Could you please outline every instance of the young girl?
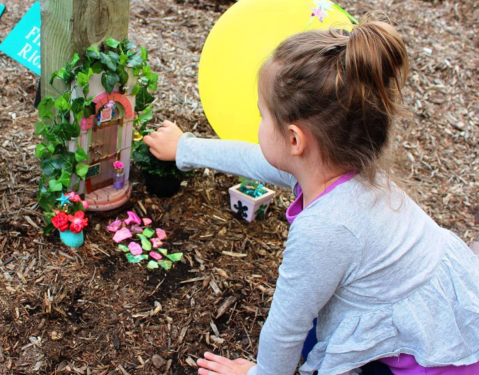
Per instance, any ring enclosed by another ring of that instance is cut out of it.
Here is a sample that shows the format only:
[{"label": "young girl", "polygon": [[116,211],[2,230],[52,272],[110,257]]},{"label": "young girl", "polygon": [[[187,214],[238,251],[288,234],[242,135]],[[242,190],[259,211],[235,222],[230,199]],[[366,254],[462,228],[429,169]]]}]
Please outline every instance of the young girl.
[{"label": "young girl", "polygon": [[312,336],[314,344],[300,370],[301,374],[333,375],[347,373],[366,365],[363,374],[370,374],[372,362],[385,368],[387,373],[397,375],[479,375],[479,261],[465,244],[451,232],[441,228],[389,179],[389,166],[382,161],[391,140],[393,116],[400,112],[398,102],[407,71],[407,54],[404,43],[396,31],[386,23],[366,19],[350,33],[335,30],[306,32],[294,36],[282,43],[261,69],[259,75],[259,107],[262,117],[259,133],[259,146],[242,142],[198,139],[169,122],[144,139],[154,155],[163,160],[175,160],[181,170],[208,167],[293,189],[297,198],[287,210],[286,216],[291,225],[270,311],[260,335],[257,364],[242,360],[233,361],[208,353],[198,361],[199,374],[293,375],[306,338],[317,319]]}]

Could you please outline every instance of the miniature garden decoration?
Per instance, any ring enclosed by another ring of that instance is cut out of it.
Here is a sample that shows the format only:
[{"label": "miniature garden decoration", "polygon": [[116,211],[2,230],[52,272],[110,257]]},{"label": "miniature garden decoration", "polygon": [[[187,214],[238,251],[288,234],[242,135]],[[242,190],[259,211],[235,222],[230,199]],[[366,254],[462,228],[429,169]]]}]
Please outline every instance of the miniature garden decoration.
[{"label": "miniature garden decoration", "polygon": [[245,219],[249,222],[251,222],[257,218],[262,218],[264,217],[275,194],[274,191],[265,187],[260,183],[256,181],[240,177],[240,183],[230,188],[229,189],[231,210],[241,219]]},{"label": "miniature garden decoration", "polygon": [[127,259],[130,263],[139,263],[144,260],[148,260],[147,269],[155,269],[161,267],[167,271],[171,269],[173,263],[181,260],[183,253],[178,253],[168,254],[167,249],[163,248],[163,240],[167,238],[164,230],[159,228],[155,230],[151,229],[152,220],[148,218],[140,218],[137,214],[132,211],[127,211],[128,218],[124,220],[117,220],[111,223],[106,229],[114,234],[113,241],[118,244],[118,249],[124,252]]},{"label": "miniature garden decoration", "polygon": [[[129,197],[131,189],[128,183],[134,122],[138,124],[147,117],[143,113],[155,99],[149,92],[156,90],[158,76],[152,72],[148,63],[148,52],[144,47],[137,51],[135,45],[128,40],[119,41],[108,37],[103,47],[92,46],[87,49],[85,56],[74,55],[73,59],[63,68],[53,73],[50,81],[50,85],[56,79],[62,80],[68,87],[62,92],[58,92],[58,96],[45,96],[38,107],[40,121],[35,124],[35,134],[41,137],[41,142],[37,145],[35,155],[39,158],[42,171],[38,197],[40,206],[45,212],[45,234],[56,228],[51,218],[60,216],[52,216],[59,198],[73,193],[82,197],[89,210],[107,210],[121,206]],[[57,224],[61,219],[54,219]]]}]

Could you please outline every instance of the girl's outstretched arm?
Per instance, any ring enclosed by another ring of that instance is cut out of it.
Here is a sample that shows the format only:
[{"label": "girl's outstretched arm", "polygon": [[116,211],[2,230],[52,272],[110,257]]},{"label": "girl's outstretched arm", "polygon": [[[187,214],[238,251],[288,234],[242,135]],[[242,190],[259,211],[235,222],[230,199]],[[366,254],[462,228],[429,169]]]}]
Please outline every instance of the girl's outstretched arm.
[{"label": "girl's outstretched arm", "polygon": [[177,126],[169,121],[165,121],[162,127],[144,138],[144,142],[150,147],[150,151],[160,160],[175,160],[179,169],[184,171],[196,168],[209,168],[241,176],[287,188],[293,188],[296,182],[293,176],[275,168],[268,163],[261,152],[259,145],[246,142],[211,139],[200,139],[189,133],[184,134]]}]

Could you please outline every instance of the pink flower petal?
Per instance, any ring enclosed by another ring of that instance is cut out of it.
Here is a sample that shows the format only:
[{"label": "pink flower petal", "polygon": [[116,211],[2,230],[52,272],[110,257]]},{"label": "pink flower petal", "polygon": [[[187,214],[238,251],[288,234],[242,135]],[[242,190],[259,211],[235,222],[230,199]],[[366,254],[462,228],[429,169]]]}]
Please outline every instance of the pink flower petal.
[{"label": "pink flower petal", "polygon": [[157,228],[156,231],[157,236],[159,240],[162,240],[166,238],[166,233],[163,229]]},{"label": "pink flower petal", "polygon": [[85,210],[87,210],[89,206],[87,201],[85,200],[86,201],[81,201],[82,204]]},{"label": "pink flower petal", "polygon": [[117,232],[120,227],[122,223],[122,220],[117,220],[113,222],[108,226],[107,225],[107,230],[111,232]]},{"label": "pink flower petal", "polygon": [[141,246],[138,243],[134,242],[130,242],[130,243],[128,246],[128,247],[130,250],[131,254],[135,255],[139,255],[142,254],[143,251]]},{"label": "pink flower petal", "polygon": [[151,251],[149,254],[150,256],[156,260],[159,260],[163,258],[162,255],[156,252]]},{"label": "pink flower petal", "polygon": [[135,234],[142,233],[143,233],[143,228],[142,228],[139,226],[135,224],[133,225],[132,225],[130,229],[131,229],[131,232]]},{"label": "pink flower petal", "polygon": [[132,236],[132,235],[131,231],[127,228],[122,228],[116,232],[113,238],[113,241],[117,243],[119,243],[128,238],[131,238]]},{"label": "pink flower petal", "polygon": [[158,238],[151,238],[150,241],[152,244],[153,248],[158,248],[162,246],[163,244],[163,242]]},{"label": "pink flower petal", "polygon": [[141,225],[141,221],[138,215],[135,213],[131,211],[127,211],[128,217],[129,218],[124,221],[126,225],[128,225],[133,222],[139,225]]},{"label": "pink flower petal", "polygon": [[142,219],[144,226],[148,226],[152,224],[152,220],[149,218],[144,218]]}]

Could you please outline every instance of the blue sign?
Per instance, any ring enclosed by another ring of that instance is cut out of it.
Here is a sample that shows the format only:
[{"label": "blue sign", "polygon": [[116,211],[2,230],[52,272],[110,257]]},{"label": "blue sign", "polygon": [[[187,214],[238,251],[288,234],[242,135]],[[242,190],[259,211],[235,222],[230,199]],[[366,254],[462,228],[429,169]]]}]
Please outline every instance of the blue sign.
[{"label": "blue sign", "polygon": [[0,45],[0,50],[32,71],[39,75],[41,74],[40,51],[40,27],[41,23],[40,8],[40,2],[35,2],[25,15]]},{"label": "blue sign", "polygon": [[5,6],[1,4],[0,5],[0,17],[1,17],[5,9]]}]

